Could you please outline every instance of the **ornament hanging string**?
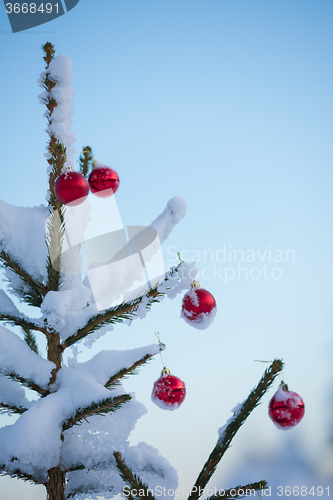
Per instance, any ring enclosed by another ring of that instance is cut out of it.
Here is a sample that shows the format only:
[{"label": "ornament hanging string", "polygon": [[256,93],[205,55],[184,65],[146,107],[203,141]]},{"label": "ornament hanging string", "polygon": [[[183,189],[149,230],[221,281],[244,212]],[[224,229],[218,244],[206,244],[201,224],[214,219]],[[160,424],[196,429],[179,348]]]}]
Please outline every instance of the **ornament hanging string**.
[{"label": "ornament hanging string", "polygon": [[[279,374],[278,372],[278,377],[280,384],[282,383],[284,379],[283,372],[283,367],[282,370]],[[274,361],[258,360],[253,360],[256,362],[260,362],[269,364],[273,362]]]},{"label": "ornament hanging string", "polygon": [[179,260],[180,260],[180,263],[186,262],[182,259],[181,260],[180,252],[177,252]]},{"label": "ornament hanging string", "polygon": [[[162,366],[162,368],[166,368],[167,366],[167,361],[166,350],[165,344],[164,344],[161,342],[159,332],[154,332],[156,337],[157,337],[158,342],[161,349],[160,351]],[[164,346],[165,347],[163,350],[164,354],[165,362],[163,362],[162,346]]]}]

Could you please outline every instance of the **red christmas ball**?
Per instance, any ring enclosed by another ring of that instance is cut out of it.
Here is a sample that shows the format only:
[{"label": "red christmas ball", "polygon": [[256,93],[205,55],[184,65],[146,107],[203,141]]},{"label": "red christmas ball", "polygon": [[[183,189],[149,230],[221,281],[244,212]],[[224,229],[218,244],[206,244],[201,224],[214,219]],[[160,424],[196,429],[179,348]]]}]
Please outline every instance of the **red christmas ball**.
[{"label": "red christmas ball", "polygon": [[72,206],[76,206],[84,202],[87,197],[89,193],[89,187],[87,181],[84,176],[80,173],[70,169],[58,176],[55,182],[54,188],[55,194],[58,200],[63,204]]},{"label": "red christmas ball", "polygon": [[100,166],[93,169],[89,176],[88,180],[90,191],[99,197],[108,197],[114,194],[117,190],[119,186],[119,178],[117,172],[106,166]]},{"label": "red christmas ball", "polygon": [[298,424],[303,418],[305,410],[304,403],[301,397],[296,393],[288,390],[288,386],[282,382],[278,390],[269,402],[269,415],[272,420],[279,429],[287,430]]},{"label": "red christmas ball", "polygon": [[171,375],[168,369],[163,369],[161,377],[154,383],[153,389],[151,397],[152,401],[158,406],[163,409],[171,411],[177,409],[181,405],[185,398],[186,393],[185,384],[178,377]]},{"label": "red christmas ball", "polygon": [[183,296],[181,316],[187,323],[196,328],[201,329],[207,329],[213,321],[217,311],[215,298],[210,292],[200,287],[198,283],[194,281],[191,286],[192,288]]}]

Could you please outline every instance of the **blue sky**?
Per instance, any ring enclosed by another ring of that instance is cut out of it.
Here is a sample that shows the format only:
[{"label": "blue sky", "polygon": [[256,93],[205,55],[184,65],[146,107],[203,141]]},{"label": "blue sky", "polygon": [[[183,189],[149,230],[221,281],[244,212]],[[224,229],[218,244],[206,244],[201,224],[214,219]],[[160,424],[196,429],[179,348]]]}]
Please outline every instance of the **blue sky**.
[{"label": "blue sky", "polygon": [[[0,198],[13,205],[28,206],[43,204],[46,191],[46,162],[43,156],[46,142],[44,110],[36,98],[40,91],[35,82],[43,68],[41,45],[50,40],[58,53],[64,53],[73,59],[74,112],[72,129],[76,135],[77,160],[83,146],[91,145],[97,160],[116,169],[121,179],[116,201],[125,225],[147,225],[163,210],[169,198],[178,194],[187,200],[188,213],[163,246],[166,265],[172,265],[175,247],[191,256],[197,250],[200,284],[212,292],[218,303],[218,314],[210,329],[202,332],[189,328],[179,317],[181,298],[157,305],[144,322],[138,320],[129,329],[126,325],[97,343],[96,348],[125,348],[154,343],[157,329],[167,346],[170,369],[188,384],[187,402],[176,413],[162,412],[150,402],[150,389],[160,370],[159,359],[142,370],[140,376],[125,383],[149,409],[133,434],[133,443],[143,440],[157,447],[178,470],[181,484],[191,486],[215,442],[217,429],[229,418],[231,408],[246,397],[266,367],[254,360],[282,357],[286,364],[284,376],[291,389],[304,397],[307,412],[302,423],[291,431],[316,461],[321,455],[332,417],[332,405],[326,403],[332,383],[331,367],[332,351],[332,162],[333,4],[327,0],[195,0],[169,1],[133,0],[95,1],[81,0],[77,6],[63,17],[26,32],[12,34],[4,7],[0,8],[1,126],[2,137]],[[285,433],[279,433],[268,419],[266,407],[274,389],[242,428],[229,455],[234,468],[254,442],[261,452],[289,439]],[[219,250],[255,250],[256,262],[219,262]],[[276,263],[268,260],[269,251],[281,250],[284,260]],[[238,263],[247,268],[248,278],[237,278]],[[235,279],[225,280],[226,267],[235,271]],[[261,271],[258,280],[249,276],[254,267]],[[295,258],[285,262],[286,250],[293,250]],[[269,266],[269,279],[264,279],[262,265]],[[12,492],[14,487],[7,479],[0,479]],[[212,482],[218,485],[219,471]]]}]

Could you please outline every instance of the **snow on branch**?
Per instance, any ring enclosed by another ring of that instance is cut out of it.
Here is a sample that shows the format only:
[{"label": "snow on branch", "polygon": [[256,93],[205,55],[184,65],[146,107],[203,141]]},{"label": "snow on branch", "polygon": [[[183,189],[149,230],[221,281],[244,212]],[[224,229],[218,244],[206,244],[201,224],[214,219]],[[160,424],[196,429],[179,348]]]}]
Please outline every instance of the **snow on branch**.
[{"label": "snow on branch", "polygon": [[25,471],[18,467],[16,463],[8,465],[0,465],[0,475],[3,476],[7,475],[12,478],[21,479],[27,482],[37,485],[43,484],[46,482],[46,478],[44,474],[43,474],[34,467],[28,466],[29,472]]},{"label": "snow on branch", "polygon": [[20,384],[7,378],[8,377],[0,376],[0,409],[1,407],[14,413],[22,414],[31,406],[31,402],[27,399],[25,395],[25,391]]},{"label": "snow on branch", "polygon": [[[131,369],[147,356],[157,354],[161,347],[155,344],[150,346],[124,351],[108,351],[100,352],[89,361],[82,363],[73,363],[60,369],[51,391],[56,391],[39,401],[20,418],[26,418],[17,429],[13,429],[10,434],[18,434],[20,430],[29,429],[21,440],[29,440],[29,450],[33,449],[34,465],[39,465],[40,456],[47,454],[47,466],[50,467],[59,462],[59,452],[61,467],[65,470],[70,470],[80,464],[79,469],[85,467],[84,475],[89,468],[89,491],[96,485],[98,493],[102,487],[91,483],[94,473],[90,470],[101,462],[109,464],[115,450],[124,450],[128,448],[128,434],[134,427],[136,421],[147,410],[131,396],[124,395],[121,387],[113,385],[111,390],[105,387],[113,376],[117,375],[122,368]],[[38,421],[43,421],[44,432],[49,436],[49,443],[40,443],[25,436],[33,436],[40,431]],[[79,492],[78,486],[85,491],[84,484],[76,481],[81,470],[76,470],[69,473],[72,478],[71,491]],[[111,470],[104,470],[106,484],[112,487],[114,483],[115,464]],[[116,412],[108,413],[102,417],[97,414],[105,413],[120,403],[120,407]],[[59,425],[63,435],[63,441],[59,440]],[[28,448],[28,443],[24,442],[24,450]],[[89,416],[89,424],[84,418]],[[80,420],[80,425],[73,425]],[[125,486],[121,481],[119,487]],[[12,452],[20,453],[12,448]]]},{"label": "snow on branch", "polygon": [[[73,104],[74,92],[72,88],[72,60],[64,54],[60,54],[52,60],[49,65],[47,71],[42,72],[39,79],[39,85],[45,88],[45,77],[57,84],[48,88],[38,96],[39,99],[42,104],[47,104],[54,101],[55,105],[52,109],[51,117],[47,129],[50,136],[54,136],[66,149],[67,161],[64,168],[67,168],[68,165],[73,166],[74,162],[75,149],[73,145],[76,140],[76,136],[71,130],[71,126],[73,110]],[[45,156],[49,157],[49,152]]]},{"label": "snow on branch", "polygon": [[[124,303],[116,307],[108,309],[99,314],[91,315],[83,328],[78,328],[74,335],[65,336],[66,329],[61,331],[62,338],[65,338],[63,345],[64,349],[68,347],[104,326],[133,320],[137,318],[144,318],[150,309],[152,304],[161,301],[166,296],[171,299],[184,290],[190,288],[190,285],[197,273],[197,268],[192,264],[183,262],[166,273],[162,283],[141,297],[128,303]],[[84,310],[85,317],[90,310],[95,310],[92,305]]]},{"label": "snow on branch", "polygon": [[[178,486],[178,477],[177,472],[165,458],[161,456],[156,448],[142,442],[135,446],[130,446],[120,452],[115,450],[108,460],[98,462],[95,466],[90,466],[83,471],[80,465],[77,470],[68,474],[68,482],[66,488],[66,497],[81,500],[88,498],[96,498],[102,496],[108,500],[118,494],[125,495],[129,498],[142,498],[153,499],[156,490],[155,497],[172,500],[171,490],[175,491]],[[129,494],[133,489],[133,496]]]},{"label": "snow on branch", "polygon": [[3,290],[0,290],[0,320],[12,325],[19,326],[25,329],[32,329],[41,331],[45,334],[45,329],[32,321],[18,310],[11,299],[9,298]]},{"label": "snow on branch", "polygon": [[48,211],[45,206],[33,207],[15,207],[0,200],[0,258],[7,269],[14,272],[7,276],[10,280],[15,272],[19,278],[20,285],[28,292],[31,289],[35,290],[36,294],[41,296],[44,290],[43,285],[43,280],[47,278],[46,269],[47,249],[45,243],[45,221],[48,215]]},{"label": "snow on branch", "polygon": [[7,315],[11,316],[24,318],[25,316],[22,314],[20,312],[13,302],[10,297],[8,297],[4,290],[0,290],[0,314],[3,315]]},{"label": "snow on branch", "polygon": [[[105,419],[110,415],[109,411],[116,406],[120,407],[117,412],[111,414],[116,416],[125,414],[129,423],[122,423],[122,427],[125,431],[125,441],[136,420],[143,412],[140,404],[132,400],[122,406],[123,402],[133,398],[128,395],[123,395],[120,388],[113,389],[110,398],[110,391],[100,384],[87,372],[79,367],[65,369],[60,373],[57,387],[52,387],[56,392],[49,394],[45,397],[33,402],[28,410],[23,413],[13,425],[0,428],[0,464],[6,463],[10,465],[12,457],[16,457],[20,465],[29,464],[45,470],[58,466],[61,461],[62,447],[70,442],[70,448],[63,453],[64,469],[72,458],[74,464],[84,459],[80,452],[83,445],[87,456],[84,463],[92,458],[92,447],[89,439],[95,437],[89,433],[100,425],[100,431],[109,431],[110,421]],[[84,420],[82,425],[69,428],[87,415],[87,409],[90,405],[91,411],[89,417],[89,425]],[[118,435],[115,442],[124,446],[124,437],[118,426],[115,430]],[[76,433],[84,434],[84,424],[88,425],[87,433],[82,443]],[[131,403],[136,403],[129,408],[127,413],[122,411],[124,407],[131,405]],[[108,454],[112,454],[113,450],[108,442]],[[44,440],[39,439],[41,434],[48,437]],[[61,437],[64,426],[66,435]],[[105,440],[105,436],[101,434],[101,439]],[[106,417],[99,415],[107,413]],[[135,404],[140,406],[137,410]],[[74,442],[70,439],[74,436]]]},{"label": "snow on branch", "polygon": [[[114,388],[117,381],[123,376],[143,364],[154,355],[160,352],[161,347],[155,344],[145,347],[122,351],[103,351],[97,354],[89,361],[82,363],[72,363],[70,367],[62,367],[58,373],[57,381],[52,390],[58,389],[64,390],[69,388],[74,378],[80,373],[85,382],[85,388],[90,383],[98,383],[109,389]],[[89,417],[96,415],[104,415],[109,412],[115,411],[122,406],[122,404],[132,399],[130,395],[126,394],[122,394],[114,397],[109,397],[90,403],[84,407],[80,406],[77,408],[73,406],[72,414],[64,422],[62,426],[63,431],[68,429],[74,425]],[[78,395],[80,392],[81,387],[78,386]]]},{"label": "snow on branch", "polygon": [[117,467],[122,478],[129,486],[130,490],[134,490],[137,494],[133,494],[134,497],[139,499],[144,498],[154,499],[154,497],[149,490],[148,486],[139,479],[137,475],[133,473],[133,472],[124,462],[120,452],[114,452],[114,456],[116,461]]},{"label": "snow on branch", "polygon": [[27,317],[19,311],[13,302],[6,294],[3,290],[0,290],[0,320],[15,326],[21,326],[25,331],[31,329],[40,331],[46,334],[46,330],[42,327],[32,321]]},{"label": "snow on branch", "polygon": [[0,372],[29,386],[40,392],[39,389],[46,390],[51,376],[51,372],[55,367],[54,363],[44,359],[31,350],[27,344],[15,334],[0,326]]},{"label": "snow on branch", "polygon": [[[128,440],[130,432],[134,429],[137,420],[147,412],[146,408],[136,400],[132,393],[132,399],[122,406],[115,412],[108,413],[104,416],[93,416],[89,418],[89,422],[84,421],[79,425],[74,426],[64,432],[64,440],[61,447],[61,460],[62,468],[69,470],[75,467],[79,464],[90,470],[102,463],[106,466],[113,458],[113,451],[127,449],[129,445]],[[104,388],[104,389],[110,397],[110,391]],[[110,470],[106,474],[110,476]]]},{"label": "snow on branch", "polygon": [[[136,479],[140,478],[137,485],[147,485],[150,491],[144,492],[143,496],[147,495],[146,499],[152,496],[151,492],[155,494],[155,497],[160,497],[170,500],[174,495],[170,495],[170,490],[175,492],[178,486],[178,475],[175,469],[164,457],[160,455],[157,449],[145,443],[141,442],[135,446],[131,446],[120,455],[118,456],[124,467],[124,475],[126,483],[131,487],[126,489],[132,489],[131,479],[127,475],[127,471],[131,473]],[[136,497],[140,498],[142,491],[137,491]],[[133,483],[133,488],[137,490],[137,488]],[[121,465],[117,459],[117,464]]]},{"label": "snow on branch", "polygon": [[163,243],[168,237],[175,225],[185,216],[186,212],[186,201],[178,195],[170,199],[164,211],[152,222],[150,226],[155,229],[158,233],[160,243]]},{"label": "snow on branch", "polygon": [[71,368],[75,368],[105,387],[109,389],[114,387],[118,383],[120,379],[144,364],[155,355],[165,348],[164,344],[152,344],[147,346],[120,351],[116,350],[104,350],[98,353],[88,361],[81,363],[71,363],[69,367],[65,367],[61,368],[58,377],[60,381],[59,387],[69,385],[72,378]]},{"label": "snow on branch", "polygon": [[79,424],[83,420],[87,420],[87,418],[97,415],[105,415],[110,412],[113,412],[117,410],[125,403],[131,400],[131,396],[127,394],[124,394],[119,396],[106,398],[101,401],[93,402],[88,406],[84,408],[80,408],[69,418],[64,422],[62,429],[64,431],[75,425]]},{"label": "snow on branch", "polygon": [[[124,368],[120,369],[117,373],[110,377],[108,381],[105,385],[105,387],[109,388],[114,385],[118,383],[120,379],[121,379],[125,376],[130,374],[134,374],[136,369],[144,364],[155,355],[155,353],[153,354],[147,354],[143,357],[134,363],[128,368]],[[164,349],[164,345],[162,343],[159,350],[159,352]]]}]

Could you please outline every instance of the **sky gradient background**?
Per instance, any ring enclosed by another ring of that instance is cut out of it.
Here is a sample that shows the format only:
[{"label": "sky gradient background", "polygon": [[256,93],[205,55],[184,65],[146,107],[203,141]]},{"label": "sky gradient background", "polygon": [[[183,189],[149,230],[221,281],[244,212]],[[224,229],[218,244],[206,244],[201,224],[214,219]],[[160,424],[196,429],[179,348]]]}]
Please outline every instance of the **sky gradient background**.
[{"label": "sky gradient background", "polygon": [[[200,284],[215,296],[219,310],[212,326],[206,331],[194,330],[180,318],[181,298],[156,304],[145,320],[136,320],[131,327],[121,325],[98,341],[90,352],[82,347],[82,361],[101,349],[128,348],[154,343],[157,329],[166,345],[169,369],[187,383],[187,397],[180,410],[165,413],[150,401],[151,387],[160,374],[161,362],[157,358],[124,385],[147,407],[148,413],[138,421],[130,443],[144,441],[154,446],[177,468],[181,487],[190,488],[216,442],[218,430],[231,415],[230,410],[247,396],[266,368],[255,359],[270,360],[280,356],[285,362],[284,381],[305,400],[306,414],[301,424],[286,434],[277,430],[267,416],[267,404],[278,386],[277,382],[237,435],[210,484],[227,488],[244,481],[274,478],[283,462],[289,464],[290,486],[300,485],[296,460],[288,461],[291,450],[311,463],[323,487],[332,483],[333,469],[330,465],[333,412],[332,343],[332,165],[333,3],[329,0],[111,0],[81,0],[73,10],[56,20],[23,33],[12,34],[4,6],[0,6],[1,169],[0,198],[13,205],[28,206],[44,204],[47,185],[45,150],[46,141],[44,109],[38,102],[37,78],[44,68],[41,47],[47,40],[55,44],[56,54],[64,53],[73,59],[74,112],[72,129],[76,136],[77,161],[83,146],[91,145],[97,160],[117,170],[121,182],[116,198],[124,225],[146,225],[156,218],[171,197],[178,194],[186,199],[189,211],[163,246],[166,267],[176,264],[175,251],[183,252],[187,261],[197,257]],[[7,478],[0,478],[1,500],[45,498],[44,490]],[[240,262],[240,253],[221,263],[223,249],[256,252],[255,262]],[[237,276],[238,263],[247,269],[248,279],[244,272]],[[0,416],[2,426],[14,421]],[[273,455],[281,457],[275,463],[267,459]],[[265,279],[262,269],[265,264],[269,269]],[[286,480],[281,471],[280,484]]]}]

